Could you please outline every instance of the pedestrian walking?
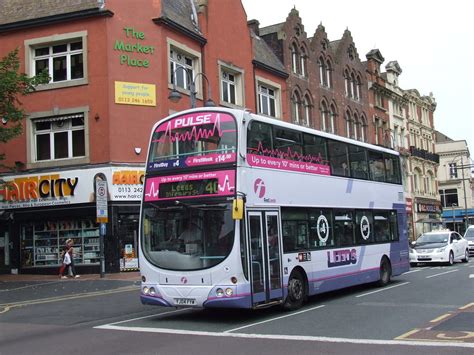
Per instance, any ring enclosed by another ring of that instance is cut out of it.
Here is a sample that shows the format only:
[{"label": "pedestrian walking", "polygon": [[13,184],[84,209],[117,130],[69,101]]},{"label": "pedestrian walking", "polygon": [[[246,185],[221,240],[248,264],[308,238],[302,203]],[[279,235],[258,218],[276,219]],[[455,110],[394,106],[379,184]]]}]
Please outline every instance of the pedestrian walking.
[{"label": "pedestrian walking", "polygon": [[73,239],[67,239],[63,248],[62,257],[62,262],[59,274],[62,279],[66,279],[70,273],[74,278],[78,278],[81,276],[76,274],[74,264],[74,249],[73,247],[74,243]]},{"label": "pedestrian walking", "polygon": [[70,256],[71,262],[69,265],[69,269],[71,273],[72,277],[77,278],[81,277],[79,276],[81,275],[77,275],[75,271],[74,254],[74,249],[73,244],[74,246],[74,240],[72,239],[68,239],[67,241],[66,239],[66,244],[68,247],[68,252]]},{"label": "pedestrian walking", "polygon": [[66,276],[69,272],[69,265],[71,264],[71,260],[70,255],[68,252],[68,246],[65,244],[61,253],[61,265],[59,271],[59,277],[62,279],[67,279],[67,276]]}]

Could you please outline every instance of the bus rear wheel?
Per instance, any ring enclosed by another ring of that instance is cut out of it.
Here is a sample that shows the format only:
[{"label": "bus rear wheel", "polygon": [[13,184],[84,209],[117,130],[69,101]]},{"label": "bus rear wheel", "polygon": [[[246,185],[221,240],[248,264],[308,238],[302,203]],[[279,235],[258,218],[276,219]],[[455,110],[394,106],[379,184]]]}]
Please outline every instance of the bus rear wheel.
[{"label": "bus rear wheel", "polygon": [[291,273],[290,278],[288,284],[288,294],[284,303],[283,306],[286,310],[295,310],[301,307],[306,297],[306,292],[305,281],[303,276],[300,271],[295,270]]},{"label": "bus rear wheel", "polygon": [[380,269],[380,278],[378,282],[378,285],[382,287],[385,286],[390,283],[391,277],[392,272],[391,267],[389,260],[385,257],[381,260]]}]

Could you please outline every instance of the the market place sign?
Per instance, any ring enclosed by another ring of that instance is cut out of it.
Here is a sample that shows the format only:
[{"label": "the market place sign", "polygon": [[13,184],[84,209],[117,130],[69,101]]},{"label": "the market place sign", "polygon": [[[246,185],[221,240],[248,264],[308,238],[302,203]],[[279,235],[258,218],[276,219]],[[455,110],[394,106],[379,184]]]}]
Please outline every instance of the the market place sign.
[{"label": "the market place sign", "polygon": [[[155,48],[154,46],[144,45],[141,41],[145,41],[145,33],[137,30],[131,27],[125,27],[123,29],[127,38],[127,41],[121,40],[115,40],[114,50],[117,51],[122,52],[119,57],[120,63],[121,65],[125,65],[131,67],[140,67],[147,68],[151,65],[149,59],[140,59],[136,57],[136,54],[150,55],[154,54]],[[134,42],[126,42],[128,41],[136,41]]]}]

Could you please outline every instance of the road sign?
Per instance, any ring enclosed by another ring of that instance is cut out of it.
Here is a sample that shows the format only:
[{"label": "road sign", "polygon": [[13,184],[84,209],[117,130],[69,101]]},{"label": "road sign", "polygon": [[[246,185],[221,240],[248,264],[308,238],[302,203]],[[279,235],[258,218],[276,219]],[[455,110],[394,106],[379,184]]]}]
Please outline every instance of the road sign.
[{"label": "road sign", "polygon": [[97,215],[96,215],[98,223],[108,223],[108,207],[107,202],[108,204],[107,197],[107,182],[98,180],[96,183],[96,209]]},{"label": "road sign", "polygon": [[106,225],[105,223],[101,223],[100,226],[100,235],[105,236],[106,234]]}]

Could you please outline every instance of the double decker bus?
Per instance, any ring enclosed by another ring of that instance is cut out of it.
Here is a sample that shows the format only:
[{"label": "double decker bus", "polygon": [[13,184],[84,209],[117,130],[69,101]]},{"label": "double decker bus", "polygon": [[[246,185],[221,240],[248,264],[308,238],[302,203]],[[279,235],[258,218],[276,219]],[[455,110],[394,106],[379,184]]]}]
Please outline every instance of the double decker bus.
[{"label": "double decker bus", "polygon": [[388,284],[393,277],[409,270],[409,259],[404,198],[399,155],[395,151],[251,113],[247,111],[222,108],[199,108],[176,113],[158,122],[152,130],[147,162],[141,213],[140,242],[141,302],[145,304],[178,307],[260,308],[278,304],[292,310],[300,307],[308,296],[364,283]]}]

